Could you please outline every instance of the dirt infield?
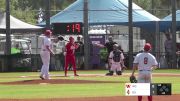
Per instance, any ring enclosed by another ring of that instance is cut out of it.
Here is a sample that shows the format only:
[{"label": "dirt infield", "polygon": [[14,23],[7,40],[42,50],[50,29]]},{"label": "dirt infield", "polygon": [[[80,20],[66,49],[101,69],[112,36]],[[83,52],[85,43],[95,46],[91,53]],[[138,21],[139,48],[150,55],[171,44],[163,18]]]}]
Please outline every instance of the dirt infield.
[{"label": "dirt infield", "polygon": [[[23,99],[0,99],[0,101],[138,101],[137,98],[138,97],[134,97],[120,96],[115,96],[113,97],[94,97],[78,98],[59,98],[55,99],[57,98],[51,99],[25,99],[27,100]],[[179,101],[180,97],[180,95],[173,95],[169,96],[153,96],[153,101]],[[143,97],[143,101],[147,101],[147,97]]]},{"label": "dirt infield", "polygon": [[[38,84],[79,84],[94,83],[125,83],[127,82],[117,81],[101,81],[85,80],[69,79],[55,79],[45,80],[37,79],[37,78],[37,76],[21,76],[16,78],[27,78],[31,77],[32,79],[32,77],[36,78],[36,79],[32,80],[14,81],[16,82],[6,82],[0,83],[0,84],[15,85],[23,85]],[[162,73],[155,73],[154,72],[153,77],[163,77],[167,76],[172,77],[180,77],[180,74],[163,73]],[[106,76],[104,74],[81,74],[80,77],[104,77]],[[52,75],[52,77],[60,78],[64,76],[61,75]],[[128,73],[121,75],[124,77],[128,77],[131,75]],[[117,77],[117,75],[113,75],[115,76],[107,76],[105,77]],[[71,76],[70,76],[68,77],[73,77]]]},{"label": "dirt infield", "polygon": [[126,83],[124,82],[110,81],[99,81],[85,80],[77,80],[63,79],[57,79],[43,80],[37,79],[35,80],[26,80],[20,81],[10,82],[6,82],[0,83],[1,84],[16,85],[22,85],[37,84],[78,84],[93,83]]}]

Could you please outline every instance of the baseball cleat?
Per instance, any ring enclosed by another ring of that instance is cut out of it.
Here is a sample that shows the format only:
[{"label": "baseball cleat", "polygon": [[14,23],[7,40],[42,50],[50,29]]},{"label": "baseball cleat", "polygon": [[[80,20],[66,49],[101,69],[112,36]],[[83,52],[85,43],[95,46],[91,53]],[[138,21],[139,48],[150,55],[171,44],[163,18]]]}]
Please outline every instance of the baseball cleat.
[{"label": "baseball cleat", "polygon": [[120,71],[116,71],[117,76],[118,75],[122,75],[122,72]]},{"label": "baseball cleat", "polygon": [[106,73],[106,76],[112,76],[114,74],[110,73]]},{"label": "baseball cleat", "polygon": [[76,76],[80,76],[77,74],[73,75]]},{"label": "baseball cleat", "polygon": [[42,76],[39,77],[43,80],[46,79]]},{"label": "baseball cleat", "polygon": [[109,71],[109,73],[106,73],[106,76],[112,76],[114,72],[113,71]]}]

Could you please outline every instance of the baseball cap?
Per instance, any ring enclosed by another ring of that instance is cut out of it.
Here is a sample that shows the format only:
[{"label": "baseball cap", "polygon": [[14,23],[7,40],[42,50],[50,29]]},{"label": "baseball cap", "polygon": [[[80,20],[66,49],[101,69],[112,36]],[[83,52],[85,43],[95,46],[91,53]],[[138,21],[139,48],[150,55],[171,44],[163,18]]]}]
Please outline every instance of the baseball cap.
[{"label": "baseball cap", "polygon": [[46,30],[44,34],[47,35],[48,35],[52,34],[51,30]]},{"label": "baseball cap", "polygon": [[144,50],[147,51],[149,51],[151,48],[151,44],[150,43],[146,43],[144,46]]}]

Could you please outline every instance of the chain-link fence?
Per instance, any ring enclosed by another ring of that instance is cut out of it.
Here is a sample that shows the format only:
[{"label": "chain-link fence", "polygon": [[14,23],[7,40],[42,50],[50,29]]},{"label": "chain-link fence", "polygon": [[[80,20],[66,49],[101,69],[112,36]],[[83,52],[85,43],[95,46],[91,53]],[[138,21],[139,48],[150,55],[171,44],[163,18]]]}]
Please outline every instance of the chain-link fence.
[{"label": "chain-link fence", "polygon": [[[155,32],[150,32],[146,30],[137,28],[133,28],[133,30],[134,42],[133,40],[134,45],[133,47],[134,55],[140,51],[143,50],[143,45],[147,42],[154,43],[152,42],[156,41],[155,46],[152,47],[157,49],[158,50],[154,50],[153,53],[158,59],[158,60],[160,67],[165,68],[172,68],[171,63],[172,62],[167,62],[171,59],[167,59],[168,57],[165,52],[165,47],[164,43],[166,39],[165,33],[159,33],[159,38],[157,39],[154,38],[155,34]],[[39,53],[37,54],[33,54],[27,55],[23,54],[15,56],[10,56],[12,59],[12,64],[13,62],[12,68],[9,69],[9,67],[4,66],[4,64],[6,56],[2,55],[2,57],[0,61],[1,71],[13,71],[17,70],[14,68],[19,67],[19,68],[24,67],[28,67],[26,71],[35,71],[40,69],[42,64],[40,58]],[[115,42],[117,42],[121,47],[124,50],[125,58],[126,65],[128,66],[128,53],[129,47],[128,40],[128,27],[124,26],[114,26],[106,27],[107,26],[98,28],[96,29],[105,29],[106,33],[102,35],[102,32],[100,35],[104,36],[104,43],[101,44],[103,44],[106,42],[109,35],[113,37]],[[12,15],[28,23],[35,24],[36,24],[45,20],[45,3],[44,6],[36,6],[39,8],[33,9],[28,9],[24,4],[25,10],[19,9],[18,10],[15,6],[11,7],[11,15]],[[143,8],[146,10],[159,17],[159,18],[163,18],[171,13],[171,7],[170,2],[167,6],[166,4],[162,5],[158,5],[158,4],[160,0],[155,1],[158,3],[154,4],[153,5],[152,0],[147,1],[152,3],[150,7],[149,5],[148,8]],[[93,64],[93,61],[91,63],[92,67],[97,68],[101,68],[101,69],[105,68],[105,64],[100,58],[101,56],[100,51],[101,50],[96,47],[91,46],[94,48],[91,48],[93,53],[91,53],[91,57],[92,61],[94,58],[99,59],[96,61],[94,60],[96,63]],[[58,53],[55,57],[52,57],[51,62],[52,71],[53,70],[63,70],[63,68],[64,58],[62,54]],[[50,12],[52,16],[56,14],[61,11],[62,11],[61,7],[57,7],[58,5],[51,7],[51,8]],[[180,50],[179,46],[180,42],[180,36],[178,32],[177,33],[177,38],[176,36],[177,42],[176,41],[177,47],[177,51]],[[177,10],[180,9],[179,0],[177,0]],[[36,51],[40,51],[40,47],[37,48],[31,48]],[[111,12],[111,10],[103,10],[104,13],[105,12]],[[6,10],[4,8],[0,8],[1,12]],[[102,12],[102,11],[98,10],[100,11],[93,10],[93,12]],[[176,60],[179,64],[179,55]],[[93,49],[98,49],[94,52]],[[177,63],[177,67],[180,67]],[[141,6],[146,6],[144,5],[138,5]],[[52,1],[56,1],[58,0],[54,0]],[[122,10],[124,9],[120,9],[118,10]],[[90,18],[88,19],[92,19],[94,18]],[[57,3],[52,2],[55,4]],[[158,43],[159,45],[156,44]]]}]

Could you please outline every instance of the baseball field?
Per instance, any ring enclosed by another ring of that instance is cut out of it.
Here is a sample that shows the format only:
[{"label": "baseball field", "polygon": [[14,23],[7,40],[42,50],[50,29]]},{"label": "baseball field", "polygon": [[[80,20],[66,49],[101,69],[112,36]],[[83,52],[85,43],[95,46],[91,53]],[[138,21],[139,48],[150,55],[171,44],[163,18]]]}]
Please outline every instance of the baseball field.
[{"label": "baseball field", "polygon": [[[28,72],[4,73],[0,73],[0,101],[137,101],[137,97],[129,97],[125,96],[125,83],[129,83],[129,77],[132,71],[128,70],[124,71],[122,76],[105,76],[106,71],[108,70],[89,70],[85,71],[77,71],[80,76],[76,77],[73,76],[73,72],[71,71],[68,72],[69,77],[65,77],[62,75],[64,75],[63,71],[55,72],[50,72],[51,78],[50,80],[40,80],[39,76],[39,72]],[[160,69],[158,70],[154,70],[153,73],[153,83],[172,83],[172,95],[170,96],[153,96],[153,101],[180,101],[180,70],[176,69],[166,69],[164,70]],[[147,101],[145,96],[144,98],[143,96],[144,101]]]}]

